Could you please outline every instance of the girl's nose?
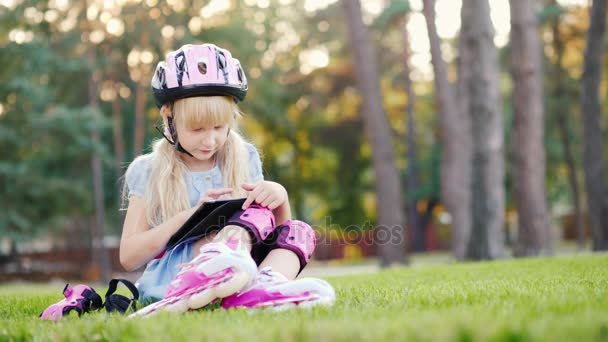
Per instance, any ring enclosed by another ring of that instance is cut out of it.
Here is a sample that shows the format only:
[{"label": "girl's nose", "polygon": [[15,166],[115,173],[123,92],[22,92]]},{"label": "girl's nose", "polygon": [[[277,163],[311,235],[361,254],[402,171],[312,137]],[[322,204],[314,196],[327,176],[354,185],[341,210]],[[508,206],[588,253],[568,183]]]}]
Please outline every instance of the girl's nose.
[{"label": "girl's nose", "polygon": [[214,134],[206,134],[203,136],[202,143],[207,147],[212,147],[215,143],[215,139],[213,135]]}]

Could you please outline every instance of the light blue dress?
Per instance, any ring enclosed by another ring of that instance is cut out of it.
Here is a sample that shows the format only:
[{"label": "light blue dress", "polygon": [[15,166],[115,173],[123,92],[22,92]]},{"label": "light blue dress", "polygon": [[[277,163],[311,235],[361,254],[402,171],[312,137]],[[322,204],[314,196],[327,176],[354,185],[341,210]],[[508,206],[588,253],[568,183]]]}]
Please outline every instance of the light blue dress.
[{"label": "light blue dress", "polygon": [[[147,265],[143,274],[136,284],[140,294],[139,300],[144,305],[162,299],[170,282],[179,270],[179,265],[190,261],[193,256],[192,247],[195,240],[185,241],[167,252],[159,259],[152,259]],[[186,182],[189,197],[190,205],[195,206],[201,196],[209,189],[224,188],[222,173],[217,165],[211,170],[199,172],[188,172],[184,175]],[[130,165],[125,176],[130,197],[135,196],[143,197],[148,184],[153,153],[136,158]],[[249,163],[250,177],[252,181],[263,179],[262,165],[259,154],[253,145],[247,143],[247,148],[249,152]]]}]

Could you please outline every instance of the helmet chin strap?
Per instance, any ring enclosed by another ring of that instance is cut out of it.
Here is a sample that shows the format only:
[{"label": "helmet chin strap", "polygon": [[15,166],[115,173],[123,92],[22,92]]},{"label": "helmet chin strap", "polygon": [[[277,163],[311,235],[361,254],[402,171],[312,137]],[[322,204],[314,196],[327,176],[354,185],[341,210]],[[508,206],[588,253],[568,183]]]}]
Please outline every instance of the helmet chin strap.
[{"label": "helmet chin strap", "polygon": [[157,126],[155,127],[161,134],[171,145],[175,146],[175,149],[180,152],[184,153],[190,156],[190,157],[194,157],[194,156],[182,147],[178,140],[177,136],[177,132],[174,126],[173,119],[173,106],[171,106],[171,116],[167,116],[168,126],[169,132],[171,136],[171,139],[168,138],[164,132],[160,130],[161,129]]},{"label": "helmet chin strap", "polygon": [[[162,130],[158,126],[154,126],[164,139],[166,139],[171,145],[175,146],[175,149],[180,152],[185,153],[190,156],[194,158],[194,156],[182,147],[177,138],[177,132],[174,126],[173,119],[173,107],[171,104],[171,116],[167,117],[169,133],[172,136],[170,140]],[[229,128],[227,133],[227,137],[229,136],[231,129]]]}]

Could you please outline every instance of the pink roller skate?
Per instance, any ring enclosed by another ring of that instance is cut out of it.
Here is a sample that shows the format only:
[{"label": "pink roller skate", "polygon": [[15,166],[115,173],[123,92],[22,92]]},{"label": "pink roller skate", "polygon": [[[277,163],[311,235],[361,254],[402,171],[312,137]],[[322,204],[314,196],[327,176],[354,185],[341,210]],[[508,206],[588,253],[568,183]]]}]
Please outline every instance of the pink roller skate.
[{"label": "pink roller skate", "polygon": [[181,312],[204,307],[215,299],[229,296],[247,286],[249,282],[255,278],[256,266],[248,252],[240,250],[233,250],[225,244],[217,243],[211,243],[201,247],[200,254],[189,263],[184,265],[180,271],[171,282],[163,299],[157,302],[147,306],[131,315],[131,317],[150,315],[160,311]]},{"label": "pink roller skate", "polygon": [[247,288],[237,293],[225,298],[222,302],[222,306],[227,309],[240,307],[249,308],[270,308],[279,311],[295,307],[331,306],[335,301],[335,292],[331,285],[323,280],[315,278],[305,278],[289,281],[281,274],[277,272],[273,272],[270,267],[264,267],[257,275],[253,284]]}]

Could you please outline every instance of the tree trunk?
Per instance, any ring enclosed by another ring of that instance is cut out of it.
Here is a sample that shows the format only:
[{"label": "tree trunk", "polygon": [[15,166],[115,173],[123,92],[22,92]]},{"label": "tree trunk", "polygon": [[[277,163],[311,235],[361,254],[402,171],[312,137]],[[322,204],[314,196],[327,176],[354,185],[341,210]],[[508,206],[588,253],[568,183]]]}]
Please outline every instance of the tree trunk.
[{"label": "tree trunk", "polygon": [[405,248],[404,220],[402,211],[401,186],[395,163],[393,148],[391,142],[391,129],[383,106],[376,60],[368,34],[367,29],[362,20],[360,4],[358,0],[343,0],[342,3],[345,13],[350,35],[351,50],[354,58],[354,68],[360,93],[362,97],[362,113],[366,133],[372,149],[372,159],[374,169],[378,216],[376,234],[379,251],[383,266],[406,263]]},{"label": "tree trunk", "polygon": [[123,173],[123,164],[125,161],[125,147],[123,135],[123,117],[122,110],[120,102],[120,98],[117,94],[111,101],[112,115],[113,135],[113,139],[115,162],[115,169],[117,177],[118,178],[122,177]]},{"label": "tree trunk", "polygon": [[503,144],[504,137],[501,110],[502,102],[499,89],[499,77],[498,54],[493,41],[494,31],[490,18],[490,10],[488,0],[463,0],[462,37],[474,63],[470,63],[470,74],[466,86],[470,95],[468,110],[471,116],[472,141],[472,185],[472,228],[467,249],[467,258],[476,260],[497,258],[503,255],[504,191],[504,167]]},{"label": "tree trunk", "polygon": [[[436,103],[438,107],[442,149],[441,164],[441,196],[451,216],[452,240],[452,252],[455,258],[464,260],[466,249],[466,243],[469,237],[471,226],[470,187],[470,125],[468,112],[459,109],[453,90],[453,86],[448,82],[447,68],[441,52],[440,41],[435,24],[435,0],[423,0],[424,7],[423,12],[425,17],[430,44],[433,68],[435,76],[434,81],[437,96]],[[461,50],[461,64],[466,59]],[[462,96],[461,99],[466,102],[467,96]],[[460,78],[467,78],[461,73]]]},{"label": "tree trunk", "polygon": [[551,242],[545,194],[545,177],[544,120],[541,48],[537,18],[536,3],[528,0],[510,0],[511,24],[511,71],[513,82],[513,93],[512,97],[514,113],[513,140],[512,138],[514,198],[518,214],[518,233],[514,251],[515,256],[534,256],[542,254],[550,254]]},{"label": "tree trunk", "polygon": [[[552,82],[555,86],[552,91],[552,95],[553,99],[551,112],[556,114],[561,141],[563,146],[564,160],[568,170],[568,180],[571,191],[571,197],[574,209],[575,222],[577,235],[577,245],[579,250],[583,249],[585,245],[585,226],[580,204],[580,193],[574,155],[569,133],[569,119],[570,95],[565,88],[567,77],[566,71],[563,65],[563,60],[565,52],[565,47],[561,36],[559,26],[561,22],[559,13],[552,22],[553,49],[555,54],[554,69],[555,80]],[[553,0],[552,4],[557,5],[557,0]]]},{"label": "tree trunk", "polygon": [[[146,96],[149,85],[145,78],[145,68],[140,64],[139,66],[141,73],[140,78],[137,82],[135,94],[135,119],[133,149],[133,154],[136,156],[143,152],[145,137],[145,112]],[[149,27],[147,19],[148,17],[143,11],[140,17],[142,25],[142,33],[140,37],[140,46],[144,48],[149,45]]]},{"label": "tree trunk", "polygon": [[[103,185],[103,168],[101,158],[99,154],[95,152],[92,157],[91,163],[93,178],[93,184],[95,201],[95,220],[91,232],[93,252],[93,265],[99,268],[101,273],[102,281],[106,281],[110,279],[110,266],[108,256],[103,246],[105,219],[104,188]],[[97,94],[97,82],[95,71],[89,78],[89,104],[96,112],[99,108]],[[94,122],[91,134],[91,139],[95,147],[100,145],[100,135],[96,124]],[[90,47],[89,55],[90,61],[94,67],[95,55],[93,51],[94,47]]]},{"label": "tree trunk", "polygon": [[410,16],[406,13],[400,25],[403,29],[402,32],[404,47],[404,72],[405,88],[407,96],[406,121],[406,139],[408,167],[405,190],[407,195],[406,206],[407,220],[411,238],[411,251],[424,251],[426,246],[425,231],[426,227],[421,225],[417,211],[417,206],[418,198],[416,192],[418,185],[418,174],[417,169],[418,165],[417,154],[417,148],[415,136],[415,123],[414,114],[415,94],[412,85],[410,62],[411,55],[409,38],[407,28],[407,24]]},{"label": "tree trunk", "polygon": [[608,250],[608,207],[605,196],[603,147],[602,134],[600,122],[601,114],[601,108],[599,96],[599,89],[602,73],[604,50],[604,37],[606,21],[607,0],[594,0],[590,12],[591,21],[587,37],[587,45],[584,58],[584,69],[582,79],[582,99],[584,150],[584,163],[587,198],[592,234],[593,250]]},{"label": "tree trunk", "polygon": [[146,89],[142,83],[138,82],[136,86],[135,101],[135,125],[134,127],[135,131],[133,145],[133,152],[135,156],[139,155],[143,152],[143,148],[145,136],[144,137],[145,129],[145,111],[146,93]]}]

